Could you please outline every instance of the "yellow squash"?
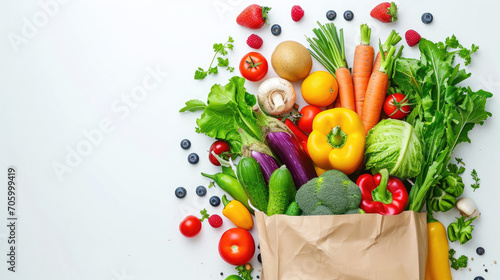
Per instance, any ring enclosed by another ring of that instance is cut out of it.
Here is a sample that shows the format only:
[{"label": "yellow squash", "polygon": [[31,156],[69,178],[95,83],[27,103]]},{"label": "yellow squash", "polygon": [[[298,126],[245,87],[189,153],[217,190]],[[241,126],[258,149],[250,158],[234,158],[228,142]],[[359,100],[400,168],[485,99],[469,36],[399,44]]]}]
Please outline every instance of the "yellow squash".
[{"label": "yellow squash", "polygon": [[353,110],[342,108],[334,108],[322,112],[317,115],[313,122],[313,130],[309,136],[307,144],[308,151],[311,158],[317,167],[325,170],[336,169],[341,171],[346,174],[350,174],[354,172],[363,161],[365,141],[365,129],[360,117]]},{"label": "yellow squash", "polygon": [[428,232],[428,252],[427,259],[425,276],[425,280],[452,280],[449,262],[449,250],[448,241],[447,237],[446,230],[442,223],[436,220],[430,221],[427,226]]}]

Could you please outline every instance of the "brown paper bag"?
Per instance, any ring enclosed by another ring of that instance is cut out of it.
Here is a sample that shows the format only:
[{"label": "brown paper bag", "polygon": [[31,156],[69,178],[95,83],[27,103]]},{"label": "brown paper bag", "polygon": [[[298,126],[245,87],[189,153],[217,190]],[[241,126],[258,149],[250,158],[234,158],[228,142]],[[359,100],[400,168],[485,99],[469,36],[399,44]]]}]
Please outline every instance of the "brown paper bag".
[{"label": "brown paper bag", "polygon": [[258,233],[263,267],[262,280],[359,280],[364,279],[399,280],[415,280],[424,279],[427,250],[427,235],[426,214],[407,211],[395,216],[385,216],[377,214],[361,214],[318,216],[297,216],[275,215],[270,217],[256,210],[255,214]]}]

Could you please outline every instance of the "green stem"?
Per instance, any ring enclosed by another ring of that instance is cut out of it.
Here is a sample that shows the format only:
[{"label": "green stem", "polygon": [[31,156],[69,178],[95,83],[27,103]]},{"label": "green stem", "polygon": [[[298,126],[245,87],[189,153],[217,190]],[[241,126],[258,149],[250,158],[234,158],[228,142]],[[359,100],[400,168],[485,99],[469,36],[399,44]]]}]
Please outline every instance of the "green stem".
[{"label": "green stem", "polygon": [[384,168],[384,169],[380,170],[379,172],[381,176],[381,180],[379,184],[372,192],[372,197],[374,201],[378,201],[384,203],[384,204],[388,204],[392,203],[393,199],[392,200],[392,195],[388,190],[387,192],[387,187],[389,178],[389,174],[388,170]]},{"label": "green stem", "polygon": [[332,130],[327,136],[327,141],[330,145],[331,147],[336,148],[342,148],[344,145],[346,141],[347,135],[342,131],[340,126],[337,126],[332,129]]},{"label": "green stem", "polygon": [[437,222],[437,220],[433,217],[432,212],[432,210],[430,206],[430,203],[428,203],[426,204],[427,212],[427,223]]},{"label": "green stem", "polygon": [[224,207],[228,206],[226,205],[230,203],[230,202],[227,198],[225,194],[222,196],[222,200]]},{"label": "green stem", "polygon": [[391,46],[386,55],[382,55],[385,53],[381,51],[382,58],[381,63],[381,67],[380,65],[379,71],[388,74],[386,75],[390,75],[389,70],[393,69],[392,68],[392,63],[394,59],[394,57],[393,56],[396,50],[396,47],[392,46]]},{"label": "green stem", "polygon": [[392,30],[390,34],[384,43],[382,47],[383,52],[384,52],[388,51],[391,46],[395,46],[402,38],[399,35],[395,30]]},{"label": "green stem", "polygon": [[371,28],[369,28],[367,24],[362,24],[360,27],[361,40],[361,44],[364,45],[369,45],[370,43],[371,32]]}]

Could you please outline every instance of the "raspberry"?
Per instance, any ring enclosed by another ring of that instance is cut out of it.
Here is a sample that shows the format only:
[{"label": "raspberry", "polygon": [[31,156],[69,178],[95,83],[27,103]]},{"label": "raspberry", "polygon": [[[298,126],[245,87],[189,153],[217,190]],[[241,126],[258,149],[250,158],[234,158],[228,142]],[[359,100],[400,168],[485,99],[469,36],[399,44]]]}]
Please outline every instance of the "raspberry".
[{"label": "raspberry", "polygon": [[411,47],[416,46],[414,45],[418,44],[421,39],[421,36],[415,31],[410,29],[405,33],[405,37],[408,45]]},{"label": "raspberry", "polygon": [[219,215],[215,214],[213,215],[211,215],[208,220],[210,225],[214,228],[218,228],[222,226],[223,222],[222,218]]},{"label": "raspberry", "polygon": [[291,13],[292,19],[296,22],[300,21],[304,15],[304,10],[298,5],[294,5],[292,8]]},{"label": "raspberry", "polygon": [[255,34],[253,34],[248,37],[247,42],[248,46],[252,47],[250,48],[258,49],[262,46],[263,42],[262,38]]}]

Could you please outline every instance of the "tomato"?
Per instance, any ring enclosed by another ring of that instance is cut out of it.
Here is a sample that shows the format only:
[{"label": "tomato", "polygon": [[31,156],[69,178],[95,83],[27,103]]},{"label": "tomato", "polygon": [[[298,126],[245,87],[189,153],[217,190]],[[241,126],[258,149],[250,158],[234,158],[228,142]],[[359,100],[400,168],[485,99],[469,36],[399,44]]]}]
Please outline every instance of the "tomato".
[{"label": "tomato", "polygon": [[221,165],[217,158],[212,154],[212,150],[216,155],[222,155],[224,159],[225,158],[231,156],[227,153],[230,152],[230,147],[228,143],[224,141],[220,140],[216,140],[210,147],[209,152],[209,159],[212,164],[216,166],[220,166]]},{"label": "tomato", "polygon": [[254,240],[252,236],[247,230],[240,228],[232,228],[223,233],[219,242],[219,246],[218,247],[220,256],[228,263],[236,266],[243,265],[249,262],[252,258],[255,252],[255,244]]},{"label": "tomato", "polygon": [[190,215],[189,214],[180,224],[179,229],[182,235],[189,238],[195,237],[201,230],[202,224],[200,220],[196,216]]},{"label": "tomato", "polygon": [[302,115],[298,122],[298,127],[304,132],[308,134],[312,132],[312,124],[315,117],[318,114],[323,111],[319,108],[319,107],[311,105],[307,105],[301,109],[300,114]]},{"label": "tomato", "polygon": [[239,67],[240,72],[243,77],[250,81],[258,81],[265,77],[268,71],[268,63],[264,56],[257,52],[250,52],[242,58]]},{"label": "tomato", "polygon": [[386,98],[384,102],[383,109],[385,113],[389,118],[396,119],[402,119],[404,118],[410,113],[411,109],[410,105],[407,101],[407,99],[405,95],[400,93],[395,93],[390,95]]}]

